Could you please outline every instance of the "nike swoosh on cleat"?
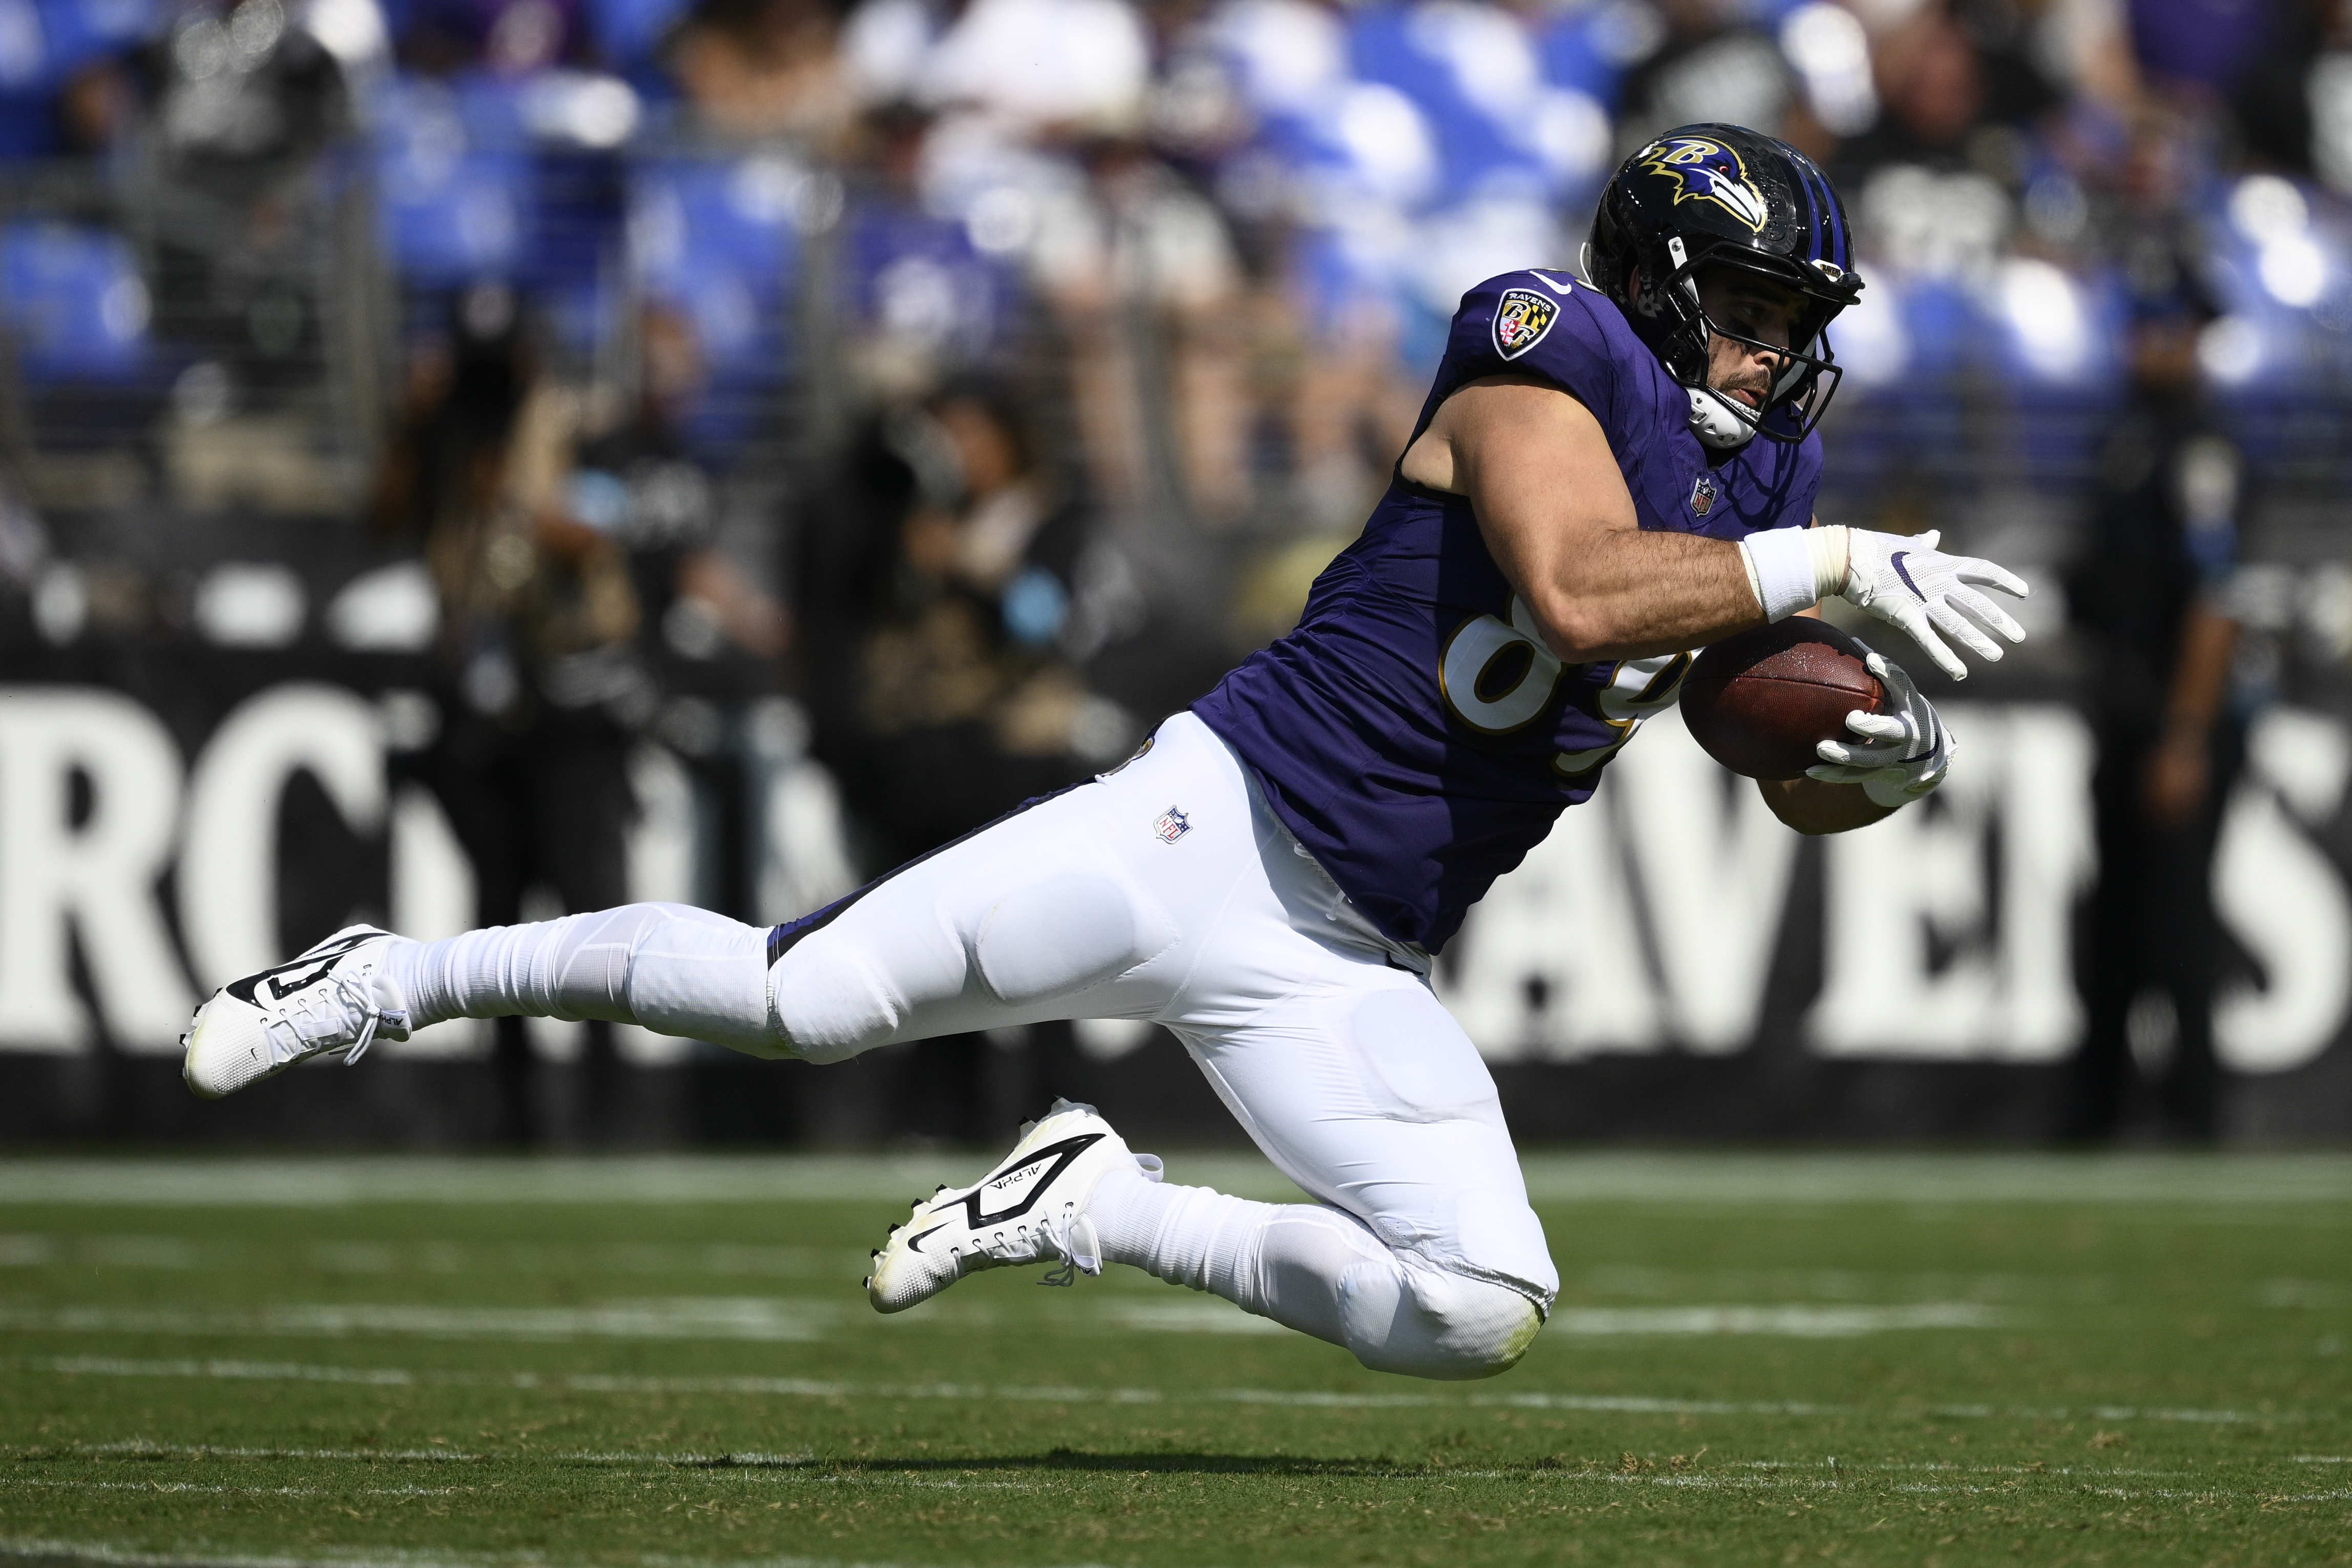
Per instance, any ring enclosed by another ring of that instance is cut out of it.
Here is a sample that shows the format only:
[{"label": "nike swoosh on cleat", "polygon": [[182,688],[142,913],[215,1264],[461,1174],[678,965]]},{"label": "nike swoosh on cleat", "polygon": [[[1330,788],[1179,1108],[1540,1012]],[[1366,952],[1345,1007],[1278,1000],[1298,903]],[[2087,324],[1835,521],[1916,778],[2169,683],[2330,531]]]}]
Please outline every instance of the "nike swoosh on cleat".
[{"label": "nike swoosh on cleat", "polygon": [[[985,1225],[1016,1218],[1029,1212],[1066,1169],[1087,1148],[1101,1140],[1103,1134],[1088,1132],[1038,1149],[996,1171],[963,1197],[970,1227],[977,1231]],[[1048,1160],[1054,1163],[1031,1184],[1025,1196],[1012,1207],[990,1216],[982,1213],[982,1204],[990,1188]]]},{"label": "nike swoosh on cleat", "polygon": [[[337,959],[372,938],[364,935],[346,938],[322,951],[311,951],[231,983],[223,988],[239,1001],[253,1002],[255,989],[261,981],[311,964],[321,964],[321,973]],[[280,989],[278,994],[281,997],[289,992]]]},{"label": "nike swoosh on cleat", "polygon": [[909,1251],[920,1251],[920,1242],[931,1235],[947,1227],[942,1226],[933,1228],[910,1238],[906,1244]]},{"label": "nike swoosh on cleat", "polygon": [[280,1000],[318,982],[335,967],[336,958],[330,958],[314,970],[290,981],[283,977],[272,977],[267,982],[272,999]]}]

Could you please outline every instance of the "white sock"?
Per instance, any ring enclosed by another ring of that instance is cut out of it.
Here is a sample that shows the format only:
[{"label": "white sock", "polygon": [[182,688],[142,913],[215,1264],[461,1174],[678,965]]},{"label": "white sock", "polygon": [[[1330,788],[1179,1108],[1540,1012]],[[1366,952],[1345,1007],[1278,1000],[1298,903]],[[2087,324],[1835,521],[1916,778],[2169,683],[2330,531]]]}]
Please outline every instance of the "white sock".
[{"label": "white sock", "polygon": [[1256,1275],[1265,1227],[1278,1211],[1277,1206],[1229,1197],[1209,1188],[1155,1183],[1139,1175],[1115,1171],[1101,1179],[1087,1207],[1107,1260],[1140,1268],[1167,1282],[1216,1294],[1260,1315],[1266,1315]]},{"label": "white sock", "polygon": [[1447,1272],[1389,1249],[1362,1222],[1328,1205],[1255,1203],[1204,1188],[1151,1183],[1139,1175],[1114,1172],[1098,1184],[1087,1207],[1105,1260],[1136,1266],[1167,1281],[1217,1294],[1249,1312],[1346,1348],[1372,1369],[1431,1378],[1453,1379],[1491,1376],[1516,1363],[1541,1327],[1541,1314],[1529,1295],[1499,1283]]},{"label": "white sock", "polygon": [[1108,1260],[1130,1264],[1169,1282],[1218,1295],[1246,1310],[1331,1342],[1348,1343],[1339,1295],[1349,1271],[1366,1264],[1385,1274],[1399,1268],[1394,1255],[1360,1222],[1333,1207],[1307,1204],[1279,1205],[1243,1199],[1202,1187],[1153,1183],[1122,1174],[1105,1178],[1087,1207]]},{"label": "white sock", "polygon": [[482,929],[435,943],[395,942],[385,958],[385,974],[408,1003],[414,1030],[449,1019],[521,1015],[635,1023],[660,1032],[706,1040],[760,1055],[782,1054],[769,1023],[765,930],[682,904],[637,904],[544,922]]}]

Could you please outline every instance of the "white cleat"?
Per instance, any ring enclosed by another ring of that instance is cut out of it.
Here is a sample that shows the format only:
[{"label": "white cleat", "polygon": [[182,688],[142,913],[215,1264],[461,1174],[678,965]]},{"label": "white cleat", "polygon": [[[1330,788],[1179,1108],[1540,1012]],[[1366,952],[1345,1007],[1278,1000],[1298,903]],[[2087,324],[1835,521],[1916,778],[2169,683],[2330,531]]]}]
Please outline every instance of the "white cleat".
[{"label": "white cleat", "polygon": [[197,1096],[216,1100],[314,1056],[341,1052],[347,1065],[357,1061],[375,1039],[404,1040],[409,1036],[407,1004],[383,973],[383,957],[397,937],[372,926],[353,925],[335,934],[295,958],[224,986],[199,1008],[184,1039],[184,1081]]},{"label": "white cleat", "polygon": [[893,1228],[866,1282],[870,1301],[879,1312],[898,1312],[927,1300],[970,1273],[999,1266],[1058,1261],[1042,1283],[1071,1285],[1074,1273],[1100,1274],[1100,1247],[1087,1207],[1102,1176],[1124,1169],[1158,1182],[1162,1172],[1157,1156],[1135,1155],[1093,1106],[1057,1099],[1045,1117],[1026,1126],[1013,1151],[977,1185],[966,1189],[940,1188],[931,1198],[915,1202],[909,1222]]}]

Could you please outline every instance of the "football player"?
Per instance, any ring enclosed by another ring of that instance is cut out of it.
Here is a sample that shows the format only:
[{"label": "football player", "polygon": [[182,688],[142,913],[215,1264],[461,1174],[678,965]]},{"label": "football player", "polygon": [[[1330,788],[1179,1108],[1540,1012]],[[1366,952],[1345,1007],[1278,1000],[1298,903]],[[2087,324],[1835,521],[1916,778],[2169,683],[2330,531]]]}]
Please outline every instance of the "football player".
[{"label": "football player", "polygon": [[[1559,1283],[1487,1070],[1430,988],[1431,961],[1474,902],[1596,787],[1611,757],[1674,695],[1694,648],[1839,597],[1900,627],[1956,678],[1966,669],[1943,638],[1990,660],[2023,631],[1978,589],[2027,591],[2010,572],[1915,539],[1810,523],[1822,462],[1815,428],[1838,378],[1824,331],[1859,290],[1839,199],[1804,154],[1744,128],[1697,124],[1665,134],[1630,158],[1606,188],[1580,275],[1542,268],[1498,277],[1465,295],[1421,421],[1362,536],[1318,580],[1297,631],[1248,660],[1113,773],[1040,800],[807,916],[765,930],[679,905],[641,904],[421,944],[361,926],[209,998],[186,1038],[185,1079],[200,1095],[224,1095],[317,1054],[356,1061],[372,1042],[448,1019],[520,1014],[626,1021],[766,1056],[830,1063],[891,1042],[1074,1016],[1148,1019],[1173,1031],[1256,1144],[1313,1201],[1268,1205],[1168,1182],[1091,1107],[1058,1102],[980,1182],[923,1200],[877,1250],[866,1291],[880,1312],[907,1310],[982,1268],[1051,1262],[1056,1282],[1125,1262],[1348,1348],[1368,1367],[1432,1378],[1479,1378],[1511,1366],[1538,1332]],[[1897,667],[1874,653],[1890,710],[1854,716],[1808,778],[1764,788],[1781,820],[1811,832],[1873,821],[1937,787],[1952,752],[1937,716]]]}]

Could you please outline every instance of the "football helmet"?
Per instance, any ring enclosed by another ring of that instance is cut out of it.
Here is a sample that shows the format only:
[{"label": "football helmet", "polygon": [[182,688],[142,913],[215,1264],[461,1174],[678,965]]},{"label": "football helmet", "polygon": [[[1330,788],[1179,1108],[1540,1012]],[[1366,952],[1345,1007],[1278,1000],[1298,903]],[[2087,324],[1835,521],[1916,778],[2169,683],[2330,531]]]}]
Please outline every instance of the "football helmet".
[{"label": "football helmet", "polygon": [[[1829,322],[1859,297],[1863,280],[1852,270],[1851,237],[1843,206],[1826,177],[1806,154],[1769,136],[1733,124],[1692,124],[1665,132],[1627,158],[1602,193],[1584,258],[1588,280],[1614,300],[1675,378],[1691,392],[1693,428],[1710,446],[1737,447],[1759,433],[1783,441],[1801,441],[1819,423],[1841,378],[1825,334]],[[1696,276],[1706,267],[1735,267],[1796,291],[1805,302],[1789,349],[1765,344],[1710,320],[1701,304]],[[1780,356],[1784,366],[1760,410],[1707,388],[1710,337],[1718,335]]]}]

